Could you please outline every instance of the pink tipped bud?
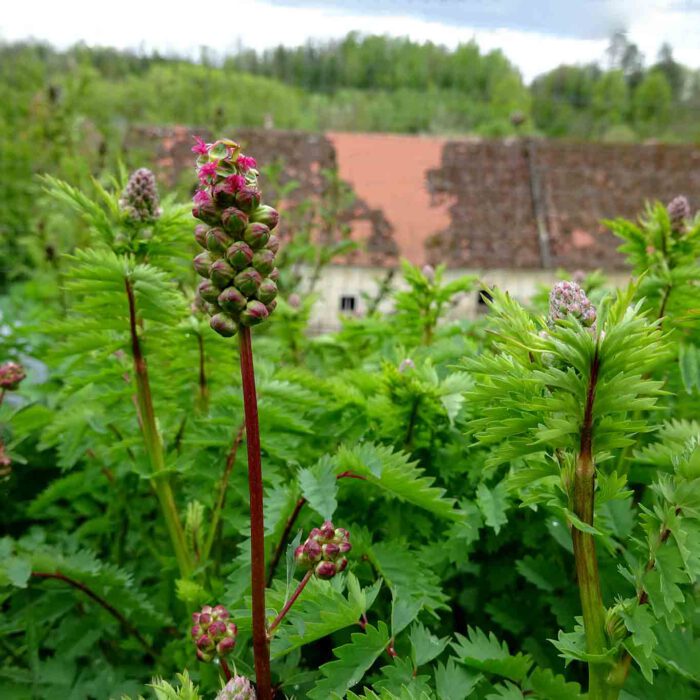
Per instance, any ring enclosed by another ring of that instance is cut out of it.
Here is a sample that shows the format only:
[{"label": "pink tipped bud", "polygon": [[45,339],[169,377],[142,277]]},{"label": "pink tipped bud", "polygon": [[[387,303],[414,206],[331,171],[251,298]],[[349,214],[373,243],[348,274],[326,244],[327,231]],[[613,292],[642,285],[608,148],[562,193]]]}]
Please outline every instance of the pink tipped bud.
[{"label": "pink tipped bud", "polygon": [[236,322],[232,317],[225,313],[221,312],[214,315],[210,320],[210,327],[221,336],[226,337],[232,337],[238,332],[238,326]]},{"label": "pink tipped bud", "polygon": [[237,241],[229,247],[226,253],[227,258],[233,267],[239,270],[246,268],[252,263],[254,257],[254,253],[251,247],[243,241]]},{"label": "pink tipped bud", "polygon": [[234,279],[235,286],[247,297],[252,297],[257,291],[262,281],[262,277],[259,272],[250,266],[237,274]]},{"label": "pink tipped bud", "polygon": [[322,537],[329,540],[333,538],[335,534],[335,528],[333,524],[330,520],[326,520],[323,524],[321,528],[321,533]]},{"label": "pink tipped bud", "polygon": [[212,201],[206,202],[196,203],[192,210],[192,215],[196,218],[205,223],[214,226],[218,224],[220,220],[220,214],[218,209]]},{"label": "pink tipped bud", "polygon": [[198,295],[207,302],[216,303],[218,297],[220,293],[220,289],[213,284],[210,280],[205,280],[198,285],[197,290]]},{"label": "pink tipped bud", "polygon": [[235,207],[229,207],[223,211],[221,218],[222,224],[225,230],[232,235],[239,236],[243,231],[248,223],[248,217],[246,213]]},{"label": "pink tipped bud", "polygon": [[254,255],[252,266],[262,274],[260,275],[267,275],[274,269],[275,255],[270,249],[263,249],[257,251]]},{"label": "pink tipped bud", "polygon": [[250,212],[259,207],[261,195],[260,190],[254,187],[246,186],[237,192],[236,199],[239,208],[246,212]]},{"label": "pink tipped bud", "polygon": [[345,570],[347,566],[348,562],[347,558],[343,557],[336,562],[337,572],[339,573]]},{"label": "pink tipped bud", "polygon": [[334,534],[335,541],[338,542],[346,540],[349,540],[350,534],[348,530],[344,528],[336,528]]},{"label": "pink tipped bud", "polygon": [[412,359],[406,358],[401,362],[399,366],[398,371],[403,374],[411,370],[415,369],[415,365]]},{"label": "pink tipped bud", "polygon": [[208,250],[216,254],[220,255],[226,252],[227,248],[233,243],[233,239],[221,228],[216,227],[209,230],[206,235],[206,241]]},{"label": "pink tipped bud", "polygon": [[235,646],[235,640],[230,637],[224,637],[216,646],[217,653],[221,656],[224,656],[232,652]]},{"label": "pink tipped bud", "polygon": [[240,676],[235,676],[229,680],[216,697],[215,700],[256,700],[256,693],[251,683],[247,678]]},{"label": "pink tipped bud", "polygon": [[211,615],[213,611],[213,610],[212,606],[208,605],[206,605],[202,607],[201,612],[207,614]]},{"label": "pink tipped bud", "polygon": [[216,261],[210,266],[209,271],[211,281],[218,287],[222,289],[228,286],[233,280],[236,274],[235,270],[229,263],[222,259]]},{"label": "pink tipped bud", "polygon": [[270,237],[267,243],[266,248],[276,254],[279,250],[280,245],[280,241],[279,237],[273,234]]},{"label": "pink tipped bud", "polygon": [[349,552],[352,548],[352,546],[349,542],[345,541],[341,542],[337,545],[339,548],[340,553],[345,553]]},{"label": "pink tipped bud", "polygon": [[227,626],[227,634],[230,636],[235,638],[237,636],[238,630],[236,624],[232,622],[228,622],[226,628]]},{"label": "pink tipped bud", "polygon": [[250,327],[258,324],[265,320],[268,317],[269,313],[265,305],[259,301],[254,300],[249,302],[245,310],[241,312],[239,321],[242,325]]},{"label": "pink tipped bud", "polygon": [[255,250],[262,248],[268,243],[270,236],[270,230],[265,224],[253,222],[253,223],[248,224],[243,232],[243,239]]},{"label": "pink tipped bud", "polygon": [[334,543],[329,543],[322,546],[324,559],[325,558],[332,560],[336,558],[340,552],[340,549],[338,545]]},{"label": "pink tipped bud", "polygon": [[209,229],[207,225],[200,224],[195,227],[194,237],[196,241],[201,247],[206,248],[206,235]]},{"label": "pink tipped bud", "polygon": [[301,298],[297,293],[293,293],[288,296],[287,302],[290,307],[297,309],[301,306]]},{"label": "pink tipped bud", "polygon": [[315,562],[321,559],[323,552],[322,546],[315,540],[309,538],[303,547],[303,551],[310,561]]},{"label": "pink tipped bud", "polygon": [[275,298],[278,292],[276,283],[268,278],[263,280],[258,289],[257,293],[257,297],[263,304],[269,305]]},{"label": "pink tipped bud", "polygon": [[244,309],[247,304],[247,298],[235,287],[229,287],[223,290],[216,300],[221,308],[230,313],[235,315]]},{"label": "pink tipped bud", "polygon": [[198,638],[201,636],[203,631],[200,625],[196,624],[191,628],[191,634],[192,638],[196,640]]},{"label": "pink tipped bud", "polygon": [[196,612],[192,614],[192,619],[195,624],[198,624],[199,622],[201,613],[200,612]]},{"label": "pink tipped bud", "polygon": [[26,376],[24,369],[20,364],[12,361],[8,361],[0,365],[0,389],[9,391],[17,389]]},{"label": "pink tipped bud", "polygon": [[225,622],[221,620],[214,620],[209,626],[207,631],[208,635],[215,639],[219,638],[226,634],[227,631]]},{"label": "pink tipped bud", "polygon": [[213,264],[214,260],[209,252],[203,252],[195,257],[193,261],[193,266],[196,272],[201,276],[207,278],[209,277],[209,267]]},{"label": "pink tipped bud", "polygon": [[279,279],[279,273],[280,275],[278,268],[274,268],[269,274],[268,277],[274,281],[277,282]]},{"label": "pink tipped bud", "polygon": [[266,205],[261,205],[251,213],[251,221],[259,222],[267,225],[270,230],[274,229],[277,225],[279,221],[279,213],[273,207]]},{"label": "pink tipped bud", "polygon": [[277,305],[277,301],[278,300],[274,299],[268,303],[267,302],[266,307],[268,311],[268,315],[272,313],[276,309]]},{"label": "pink tipped bud", "polygon": [[212,639],[208,635],[204,634],[196,640],[196,644],[197,648],[204,652],[213,650],[215,645]]},{"label": "pink tipped bud", "polygon": [[337,568],[335,562],[325,561],[321,561],[316,565],[315,569],[315,573],[317,577],[324,579],[330,579],[336,574]]}]

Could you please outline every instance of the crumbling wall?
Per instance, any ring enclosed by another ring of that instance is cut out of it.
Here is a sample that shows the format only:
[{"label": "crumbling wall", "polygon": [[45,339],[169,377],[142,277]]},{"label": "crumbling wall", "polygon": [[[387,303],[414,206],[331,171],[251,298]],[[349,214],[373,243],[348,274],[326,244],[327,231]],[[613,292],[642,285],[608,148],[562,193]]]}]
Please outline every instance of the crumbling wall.
[{"label": "crumbling wall", "polygon": [[[625,145],[513,140],[503,142],[449,142],[445,144],[441,168],[427,172],[429,187],[436,201],[450,200],[451,226],[430,237],[425,244],[432,262],[444,262],[453,267],[486,267],[539,268],[549,263],[549,267],[620,269],[624,260],[616,250],[620,242],[602,224],[603,219],[619,216],[634,218],[642,210],[646,200],[668,201],[680,193],[697,196],[700,191],[700,148],[670,145]],[[538,213],[545,233],[543,242],[538,235]]]}]

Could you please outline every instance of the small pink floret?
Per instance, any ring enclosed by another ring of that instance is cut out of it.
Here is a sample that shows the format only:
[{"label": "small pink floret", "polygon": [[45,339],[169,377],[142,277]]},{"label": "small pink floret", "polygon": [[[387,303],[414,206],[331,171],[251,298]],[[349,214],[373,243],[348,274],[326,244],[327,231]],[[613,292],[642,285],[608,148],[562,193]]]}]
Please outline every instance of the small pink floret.
[{"label": "small pink floret", "polygon": [[199,179],[202,184],[207,184],[211,182],[216,179],[218,165],[218,161],[211,161],[200,166],[198,170],[198,175]]},{"label": "small pink floret", "polygon": [[193,199],[194,204],[199,205],[203,205],[207,204],[211,202],[211,198],[209,194],[204,190],[198,190],[194,196]]},{"label": "small pink floret", "polygon": [[244,171],[250,170],[252,168],[256,168],[257,164],[255,158],[243,155],[240,155],[236,162],[239,168]]},{"label": "small pink floret", "polygon": [[226,177],[225,181],[226,187],[226,191],[232,193],[238,192],[239,190],[245,186],[246,182],[244,177],[237,174]]},{"label": "small pink floret", "polygon": [[205,155],[208,153],[210,145],[205,143],[200,137],[194,136],[195,141],[196,141],[195,145],[191,148],[192,152],[199,154]]}]

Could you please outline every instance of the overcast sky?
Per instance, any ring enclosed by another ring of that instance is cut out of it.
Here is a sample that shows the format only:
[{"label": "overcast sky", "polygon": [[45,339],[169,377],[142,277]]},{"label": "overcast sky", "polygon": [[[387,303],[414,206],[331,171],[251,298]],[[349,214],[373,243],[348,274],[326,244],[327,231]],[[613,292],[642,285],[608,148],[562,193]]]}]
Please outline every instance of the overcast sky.
[{"label": "overcast sky", "polygon": [[631,41],[637,43],[649,62],[654,60],[660,44],[666,41],[673,45],[676,60],[700,69],[700,0],[209,0],[197,3],[174,0],[33,0],[32,2],[5,2],[0,17],[0,39],[9,40],[32,38],[46,40],[62,48],[81,40],[88,44],[138,48],[196,56],[204,44],[220,54],[232,51],[239,45],[259,49],[281,44],[298,45],[309,39],[341,38],[350,30],[407,37],[451,46],[474,38],[484,51],[499,47],[519,67],[527,80],[562,63],[578,63],[603,60],[610,35],[617,30],[626,30]]}]

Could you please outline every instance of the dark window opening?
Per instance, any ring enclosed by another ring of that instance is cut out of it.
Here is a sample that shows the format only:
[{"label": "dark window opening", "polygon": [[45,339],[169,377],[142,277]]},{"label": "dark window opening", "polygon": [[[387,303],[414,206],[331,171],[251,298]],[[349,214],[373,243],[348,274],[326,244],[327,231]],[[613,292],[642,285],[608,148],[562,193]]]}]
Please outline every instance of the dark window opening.
[{"label": "dark window opening", "polygon": [[493,297],[491,293],[487,290],[480,290],[478,294],[478,304],[477,308],[479,313],[487,313],[488,309],[487,301],[492,301]]},{"label": "dark window opening", "polygon": [[341,311],[350,312],[355,311],[356,307],[356,297],[353,295],[342,295],[340,299],[340,307]]}]

